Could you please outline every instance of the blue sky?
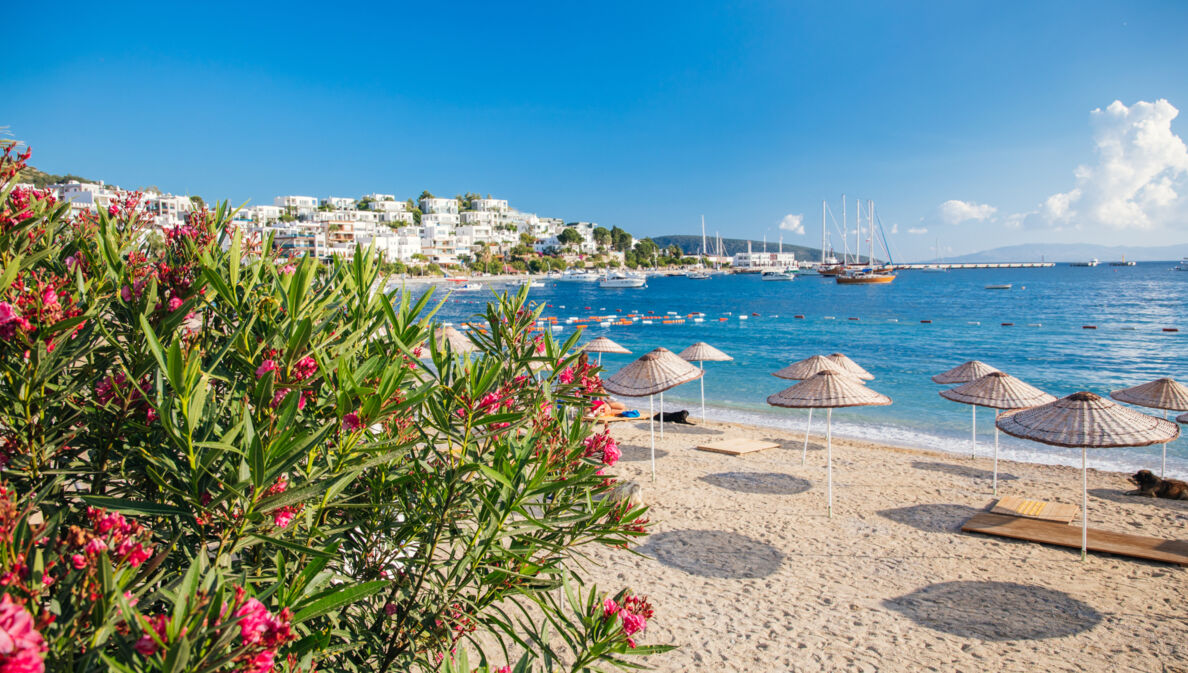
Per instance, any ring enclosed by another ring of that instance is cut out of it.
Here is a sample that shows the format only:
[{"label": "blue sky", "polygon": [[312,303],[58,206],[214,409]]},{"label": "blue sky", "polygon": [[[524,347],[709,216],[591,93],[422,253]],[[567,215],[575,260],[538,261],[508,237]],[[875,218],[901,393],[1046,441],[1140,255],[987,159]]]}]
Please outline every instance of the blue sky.
[{"label": "blue sky", "polygon": [[51,172],[75,172],[131,187],[151,185],[207,198],[268,204],[276,194],[353,195],[369,192],[491,193],[542,215],[621,226],[639,236],[697,232],[699,215],[724,236],[777,238],[796,243],[818,244],[822,198],[839,210],[841,193],[874,201],[899,258],[930,258],[936,237],[948,255],[1023,242],[1065,241],[1154,245],[1187,242],[1185,121],[1173,113],[1188,106],[1188,3],[997,2],[893,3],[605,3],[345,5],[319,4],[171,6],[165,2],[115,8],[57,3],[52,15],[28,2],[8,9],[10,59],[0,74],[7,95],[0,122],[34,149],[34,164]]}]

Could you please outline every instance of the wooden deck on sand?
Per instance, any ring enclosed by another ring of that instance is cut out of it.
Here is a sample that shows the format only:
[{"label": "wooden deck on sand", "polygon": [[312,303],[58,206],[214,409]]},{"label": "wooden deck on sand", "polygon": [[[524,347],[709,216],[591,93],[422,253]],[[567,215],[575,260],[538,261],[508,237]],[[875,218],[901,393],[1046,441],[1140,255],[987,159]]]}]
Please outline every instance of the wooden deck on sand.
[{"label": "wooden deck on sand", "polygon": [[700,450],[737,456],[778,447],[778,443],[767,441],[738,438],[732,438],[696,446]]},{"label": "wooden deck on sand", "polygon": [[[1080,549],[1081,543],[1081,527],[1047,521],[983,512],[971,517],[962,527],[961,531],[979,533]],[[1188,566],[1188,541],[1178,541],[1092,529],[1088,530],[1087,550]]]}]

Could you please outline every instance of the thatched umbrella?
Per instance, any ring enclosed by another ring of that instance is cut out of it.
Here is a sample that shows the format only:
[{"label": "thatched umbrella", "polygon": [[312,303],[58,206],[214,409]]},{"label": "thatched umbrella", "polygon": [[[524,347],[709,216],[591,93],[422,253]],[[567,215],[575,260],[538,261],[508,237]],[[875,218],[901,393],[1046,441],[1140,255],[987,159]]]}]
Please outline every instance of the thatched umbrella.
[{"label": "thatched umbrella", "polygon": [[630,354],[631,351],[604,336],[599,336],[588,343],[582,348],[586,352],[594,352],[598,354],[598,364],[601,365],[601,357],[602,353],[626,354]]},{"label": "thatched umbrella", "polygon": [[[1135,405],[1163,410],[1163,416],[1166,420],[1168,411],[1188,411],[1188,388],[1170,378],[1162,378],[1147,383],[1109,393],[1113,399]],[[1161,478],[1166,474],[1166,442],[1162,447]]]},{"label": "thatched umbrella", "polygon": [[[623,396],[636,397],[648,396],[651,437],[652,478],[655,479],[655,416],[652,404],[652,396],[658,393],[662,395],[664,391],[699,378],[703,375],[703,371],[680,358],[667,349],[657,348],[624,367],[603,381],[603,388],[609,392]],[[663,431],[663,421],[661,421],[661,434]]]},{"label": "thatched umbrella", "polygon": [[445,326],[435,331],[435,338],[439,346],[448,345],[456,353],[467,353],[476,352],[478,349],[470,338],[464,335],[458,330],[451,326]]},{"label": "thatched umbrella", "polygon": [[840,370],[864,381],[874,380],[875,376],[860,366],[853,360],[847,356],[839,352],[835,352],[826,357],[839,365]]},{"label": "thatched umbrella", "polygon": [[[931,380],[935,383],[948,385],[972,382],[988,374],[999,371],[995,368],[977,360],[971,360],[940,374],[932,376]],[[976,451],[976,405],[971,405],[971,459]]]},{"label": "thatched umbrella", "polygon": [[1086,559],[1087,536],[1087,448],[1141,447],[1171,441],[1179,435],[1179,427],[1174,423],[1138,412],[1090,392],[1078,392],[1064,398],[1036,407],[1006,413],[1000,416],[996,424],[1003,431],[1010,435],[1051,445],[1082,449],[1083,494],[1082,503],[1082,561]]},{"label": "thatched umbrella", "polygon": [[831,417],[833,408],[860,406],[883,406],[891,404],[891,399],[866,387],[862,382],[835,370],[827,370],[818,373],[809,378],[767,398],[768,405],[790,408],[827,408],[827,488],[828,514],[832,518],[832,462],[831,439]]},{"label": "thatched umbrella", "polygon": [[[822,371],[834,371],[850,376],[854,375],[842,369],[838,361],[821,355],[815,355],[794,363],[771,374],[779,378],[794,380],[805,380]],[[809,412],[802,452],[802,466],[806,464],[807,458],[807,450],[813,409],[809,407]]]},{"label": "thatched umbrella", "polygon": [[[704,372],[704,361],[732,361],[732,357],[704,342],[697,342],[681,352],[678,357],[690,362],[697,361],[700,367]],[[700,380],[701,406],[702,414],[701,418],[703,423],[706,423],[704,397],[704,375]]]},{"label": "thatched umbrella", "polygon": [[[994,371],[978,379],[949,390],[941,391],[939,395],[950,400],[976,406],[982,406],[1000,410],[1028,408],[1055,401],[1055,397],[1024,382],[1008,374],[998,371]],[[997,495],[997,482],[999,443],[999,430],[995,426],[993,493]]]}]

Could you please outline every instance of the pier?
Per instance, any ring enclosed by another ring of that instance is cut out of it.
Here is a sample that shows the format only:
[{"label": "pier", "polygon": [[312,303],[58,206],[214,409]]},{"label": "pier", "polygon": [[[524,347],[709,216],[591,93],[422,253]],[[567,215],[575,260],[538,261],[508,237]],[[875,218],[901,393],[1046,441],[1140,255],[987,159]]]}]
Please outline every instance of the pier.
[{"label": "pier", "polygon": [[1008,269],[1031,268],[1050,268],[1056,265],[1052,262],[1007,262],[1005,263],[924,263],[896,264],[892,267],[897,270],[921,270],[926,268],[957,269]]}]

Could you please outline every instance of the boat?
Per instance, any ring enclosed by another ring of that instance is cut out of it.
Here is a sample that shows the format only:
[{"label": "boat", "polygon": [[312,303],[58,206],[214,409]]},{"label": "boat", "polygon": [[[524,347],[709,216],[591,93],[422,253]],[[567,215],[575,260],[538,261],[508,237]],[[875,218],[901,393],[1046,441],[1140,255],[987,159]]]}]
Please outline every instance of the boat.
[{"label": "boat", "polygon": [[558,279],[564,281],[593,282],[598,281],[602,276],[596,272],[587,271],[568,270]]},{"label": "boat", "polygon": [[1178,271],[1188,271],[1188,257],[1185,257],[1174,269]]},{"label": "boat", "polygon": [[835,277],[838,284],[885,284],[893,282],[897,276],[890,271],[885,269],[867,269],[852,269],[840,274]]},{"label": "boat", "polygon": [[599,281],[600,288],[609,289],[638,288],[646,287],[646,278],[642,276],[632,274],[616,273],[612,275],[608,274]]},{"label": "boat", "polygon": [[1136,263],[1132,261],[1128,261],[1125,259],[1125,255],[1123,255],[1120,261],[1109,262],[1109,266],[1116,267],[1132,267],[1136,265]]},{"label": "boat", "polygon": [[791,281],[795,279],[795,272],[787,269],[781,269],[777,270],[773,270],[763,271],[761,275],[761,280],[766,281]]},{"label": "boat", "polygon": [[1099,262],[1098,258],[1094,258],[1090,260],[1085,262],[1074,262],[1070,263],[1070,267],[1094,267],[1098,266]]},{"label": "boat", "polygon": [[466,282],[462,284],[455,286],[456,291],[480,291],[484,287],[482,283],[474,282]]},{"label": "boat", "polygon": [[936,261],[935,263],[924,266],[921,270],[926,273],[945,273],[949,271],[948,267],[941,264],[941,257],[939,253],[939,238],[937,238],[934,250],[936,253]]},{"label": "boat", "polygon": [[706,280],[710,279],[710,275],[706,269],[705,259],[707,251],[704,214],[701,217],[702,243],[699,257],[700,263],[700,267],[696,270],[690,271],[685,274],[687,278],[697,280]]},{"label": "boat", "polygon": [[545,287],[545,283],[541,281],[537,280],[529,279],[525,279],[515,284],[519,287],[540,288]]},{"label": "boat", "polygon": [[685,274],[686,277],[690,279],[701,280],[706,280],[711,278],[711,274],[704,270],[698,270],[694,271],[691,271]]},{"label": "boat", "polygon": [[1009,290],[1013,288],[1013,284],[992,284],[984,286],[986,290]]}]

